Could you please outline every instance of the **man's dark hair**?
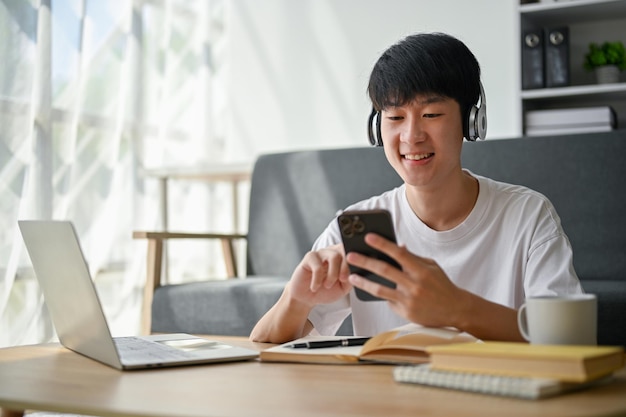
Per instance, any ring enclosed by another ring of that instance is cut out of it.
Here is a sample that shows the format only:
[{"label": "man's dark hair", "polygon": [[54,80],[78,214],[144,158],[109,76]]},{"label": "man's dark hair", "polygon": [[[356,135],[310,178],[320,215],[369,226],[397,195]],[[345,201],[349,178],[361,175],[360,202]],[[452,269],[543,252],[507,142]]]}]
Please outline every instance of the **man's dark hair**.
[{"label": "man's dark hair", "polygon": [[389,107],[407,104],[419,94],[432,94],[454,99],[459,103],[462,119],[466,125],[470,107],[477,103],[480,93],[480,66],[474,55],[463,42],[449,35],[441,33],[421,33],[409,36],[388,48],[377,61],[371,73],[368,88],[368,93],[375,111],[380,111]]}]

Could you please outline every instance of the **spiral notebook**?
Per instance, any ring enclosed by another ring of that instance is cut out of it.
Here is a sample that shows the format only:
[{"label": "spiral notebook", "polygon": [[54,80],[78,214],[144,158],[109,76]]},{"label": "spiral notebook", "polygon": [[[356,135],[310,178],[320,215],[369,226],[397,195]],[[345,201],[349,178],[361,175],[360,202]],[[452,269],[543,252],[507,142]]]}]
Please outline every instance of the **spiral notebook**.
[{"label": "spiral notebook", "polygon": [[611,376],[583,383],[567,383],[555,379],[505,376],[501,376],[464,372],[436,370],[431,368],[430,363],[420,365],[407,365],[394,368],[393,376],[395,381],[403,383],[410,383],[471,392],[533,400],[545,398],[605,383],[611,380]]}]

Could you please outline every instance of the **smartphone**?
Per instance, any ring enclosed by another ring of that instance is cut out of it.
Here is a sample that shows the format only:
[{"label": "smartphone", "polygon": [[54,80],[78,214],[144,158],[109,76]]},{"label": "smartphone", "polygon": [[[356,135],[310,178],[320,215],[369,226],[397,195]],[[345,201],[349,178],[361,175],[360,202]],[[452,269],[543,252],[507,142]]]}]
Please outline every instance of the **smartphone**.
[{"label": "smartphone", "polygon": [[[346,253],[351,252],[357,252],[373,258],[383,260],[400,269],[400,265],[394,260],[380,251],[376,250],[365,243],[364,238],[367,233],[375,233],[391,241],[396,242],[393,225],[390,213],[386,210],[380,209],[375,210],[357,211],[346,211],[338,216],[338,223],[344,247]],[[363,277],[391,288],[395,288],[396,284],[367,270],[349,265],[350,271]],[[360,300],[367,301],[376,301],[381,299],[359,288],[355,288],[356,295]]]}]

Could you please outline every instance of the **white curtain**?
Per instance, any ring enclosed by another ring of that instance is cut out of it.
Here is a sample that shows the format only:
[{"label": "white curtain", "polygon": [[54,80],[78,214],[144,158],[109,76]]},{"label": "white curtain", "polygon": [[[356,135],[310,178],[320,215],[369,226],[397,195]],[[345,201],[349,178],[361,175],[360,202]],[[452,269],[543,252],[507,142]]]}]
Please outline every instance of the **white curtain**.
[{"label": "white curtain", "polygon": [[[0,0],[0,244],[0,346],[44,342],[55,338],[17,226],[17,219],[70,219],[75,225],[97,286],[109,288],[100,294],[115,333],[136,333],[139,328],[139,310],[144,274],[145,242],[131,240],[132,229],[153,229],[159,225],[158,183],[141,175],[145,168],[220,162],[225,129],[220,123],[225,106],[223,90],[225,69],[219,66],[225,49],[222,29],[226,21],[225,0]],[[176,229],[206,230],[212,228],[208,193],[197,185],[187,185],[173,191],[170,215]]]}]

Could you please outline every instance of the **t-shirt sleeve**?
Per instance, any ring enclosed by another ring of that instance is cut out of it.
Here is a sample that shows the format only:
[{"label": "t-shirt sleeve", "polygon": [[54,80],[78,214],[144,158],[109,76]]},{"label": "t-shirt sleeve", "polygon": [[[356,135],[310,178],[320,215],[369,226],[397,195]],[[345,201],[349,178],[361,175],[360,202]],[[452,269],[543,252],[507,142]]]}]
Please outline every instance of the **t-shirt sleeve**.
[{"label": "t-shirt sleeve", "polygon": [[546,200],[544,213],[542,217],[531,247],[526,265],[525,293],[526,297],[565,294],[578,294],[584,292],[573,265],[573,251],[569,240],[562,228],[559,217],[551,203]]},{"label": "t-shirt sleeve", "polygon": [[551,295],[564,294],[579,294],[584,292],[573,266],[573,259],[571,246],[567,236],[563,234],[559,234],[535,247],[531,252],[527,263],[525,293],[527,297]]}]

